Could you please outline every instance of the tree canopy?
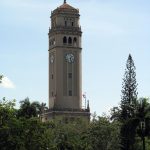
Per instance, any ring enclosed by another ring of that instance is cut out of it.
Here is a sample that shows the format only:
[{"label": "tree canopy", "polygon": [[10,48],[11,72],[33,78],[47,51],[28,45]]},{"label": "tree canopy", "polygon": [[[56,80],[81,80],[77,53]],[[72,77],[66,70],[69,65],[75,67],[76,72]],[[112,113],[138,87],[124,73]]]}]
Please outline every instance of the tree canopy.
[{"label": "tree canopy", "polygon": [[[119,129],[120,127],[118,122],[111,122],[109,118],[104,116],[102,117],[98,117],[90,122],[82,118],[78,118],[67,123],[63,122],[63,118],[58,118],[45,123],[41,122],[38,116],[39,112],[39,103],[34,101],[30,102],[29,98],[24,99],[20,104],[20,108],[15,110],[15,100],[8,101],[4,97],[0,102],[0,135],[1,133],[0,140],[0,146],[1,150],[13,149],[24,150],[47,150],[45,149],[54,150],[99,150],[100,146],[104,150],[119,150]],[[46,107],[43,103],[42,106]]]}]

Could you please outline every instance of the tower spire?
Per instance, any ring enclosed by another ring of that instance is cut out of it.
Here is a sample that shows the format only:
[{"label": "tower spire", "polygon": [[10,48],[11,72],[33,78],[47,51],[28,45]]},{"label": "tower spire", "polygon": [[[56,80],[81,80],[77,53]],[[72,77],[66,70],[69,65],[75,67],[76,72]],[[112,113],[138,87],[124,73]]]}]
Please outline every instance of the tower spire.
[{"label": "tower spire", "polygon": [[64,0],[64,5],[66,2],[66,0]]}]

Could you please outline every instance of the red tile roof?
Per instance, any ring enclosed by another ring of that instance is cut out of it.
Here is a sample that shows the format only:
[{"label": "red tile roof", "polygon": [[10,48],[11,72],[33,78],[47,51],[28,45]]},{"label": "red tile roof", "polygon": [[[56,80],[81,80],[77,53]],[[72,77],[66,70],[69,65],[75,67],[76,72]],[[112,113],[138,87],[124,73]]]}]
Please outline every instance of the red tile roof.
[{"label": "red tile roof", "polygon": [[66,3],[64,3],[64,4],[58,7],[58,8],[63,9],[75,9],[75,8]]}]

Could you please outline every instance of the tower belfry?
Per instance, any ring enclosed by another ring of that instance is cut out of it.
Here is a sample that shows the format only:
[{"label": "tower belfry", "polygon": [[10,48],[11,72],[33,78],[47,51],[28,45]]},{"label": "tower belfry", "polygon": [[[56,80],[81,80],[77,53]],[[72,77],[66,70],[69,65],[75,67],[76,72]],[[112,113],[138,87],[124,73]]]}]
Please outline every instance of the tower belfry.
[{"label": "tower belfry", "polygon": [[51,27],[48,34],[49,38],[49,95],[49,110],[45,112],[43,116],[43,120],[47,120],[55,117],[56,116],[61,115],[69,117],[79,117],[84,116],[88,118],[90,117],[89,109],[82,108],[82,66],[81,68],[82,62],[82,58],[81,54],[82,52],[81,41],[82,33],[81,28],[79,22],[80,17],[79,10],[73,7],[66,3],[66,0],[64,0],[63,4],[55,9],[51,14]]}]

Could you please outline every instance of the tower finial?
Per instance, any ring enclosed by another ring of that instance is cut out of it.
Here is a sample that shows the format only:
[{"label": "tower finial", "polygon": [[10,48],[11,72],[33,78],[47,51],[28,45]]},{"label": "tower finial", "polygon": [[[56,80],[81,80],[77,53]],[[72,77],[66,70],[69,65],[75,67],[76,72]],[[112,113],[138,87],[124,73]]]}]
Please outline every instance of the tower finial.
[{"label": "tower finial", "polygon": [[66,2],[66,0],[64,0],[64,5]]}]

